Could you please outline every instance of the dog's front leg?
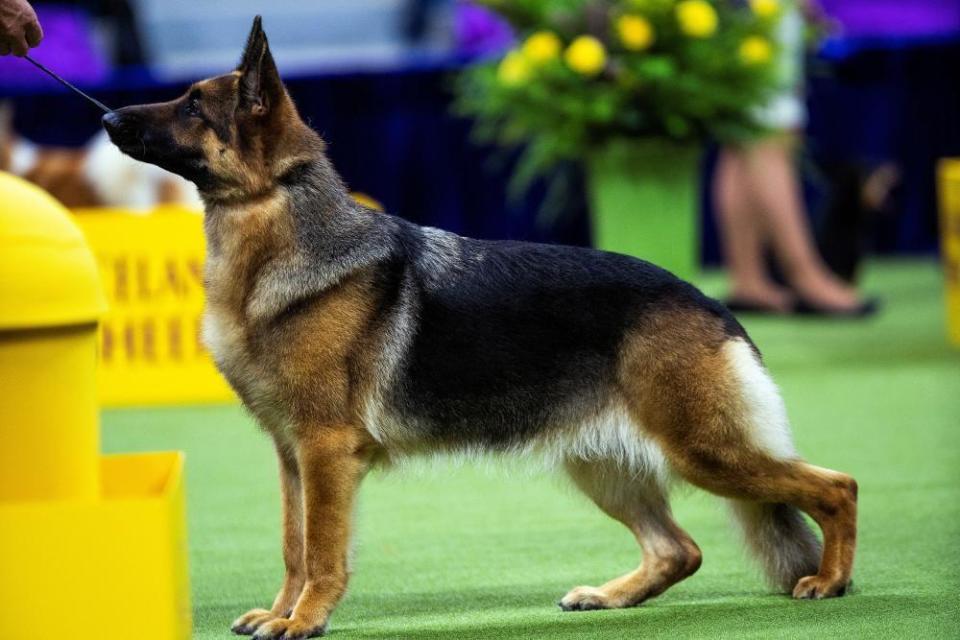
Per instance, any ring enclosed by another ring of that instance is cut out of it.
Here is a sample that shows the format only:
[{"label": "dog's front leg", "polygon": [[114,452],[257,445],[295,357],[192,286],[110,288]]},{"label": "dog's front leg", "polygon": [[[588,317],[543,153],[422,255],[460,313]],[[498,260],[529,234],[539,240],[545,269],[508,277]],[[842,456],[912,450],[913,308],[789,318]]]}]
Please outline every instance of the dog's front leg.
[{"label": "dog's front leg", "polygon": [[270,610],[254,609],[241,616],[230,626],[234,633],[248,635],[253,633],[262,625],[274,619],[289,616],[301,592],[305,579],[305,570],[303,564],[303,497],[298,465],[295,453],[278,441],[276,444],[280,475],[282,500],[283,544],[283,557],[285,568],[284,582]]},{"label": "dog's front leg", "polygon": [[350,427],[320,427],[305,435],[296,443],[296,461],[302,486],[304,527],[303,548],[304,579],[302,589],[289,618],[278,618],[265,623],[257,629],[254,638],[292,640],[322,635],[331,612],[346,590],[350,527],[355,494],[366,467],[357,431]]}]

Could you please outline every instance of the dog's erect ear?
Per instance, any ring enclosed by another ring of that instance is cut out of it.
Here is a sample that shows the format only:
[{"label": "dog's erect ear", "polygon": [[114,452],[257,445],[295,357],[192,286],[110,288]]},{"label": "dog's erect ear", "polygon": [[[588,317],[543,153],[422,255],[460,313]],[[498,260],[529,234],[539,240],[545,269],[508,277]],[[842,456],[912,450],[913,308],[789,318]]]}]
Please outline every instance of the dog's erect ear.
[{"label": "dog's erect ear", "polygon": [[240,74],[239,90],[240,94],[240,108],[247,110],[255,115],[265,115],[277,104],[283,93],[283,86],[277,69],[269,49],[268,41],[262,27],[262,18],[258,15],[254,20],[241,61],[237,69]]}]

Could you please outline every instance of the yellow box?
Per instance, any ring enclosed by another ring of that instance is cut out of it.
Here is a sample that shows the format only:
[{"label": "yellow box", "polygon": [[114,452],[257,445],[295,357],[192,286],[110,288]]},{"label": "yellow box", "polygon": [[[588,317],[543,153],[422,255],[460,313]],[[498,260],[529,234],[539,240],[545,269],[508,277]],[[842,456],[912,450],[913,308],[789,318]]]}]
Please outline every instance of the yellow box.
[{"label": "yellow box", "polygon": [[201,317],[204,303],[203,286],[203,266],[205,247],[201,214],[181,207],[160,207],[149,215],[136,215],[120,210],[97,209],[76,211],[75,219],[84,233],[96,258],[110,308],[101,321],[100,335],[99,392],[101,401],[105,406],[175,404],[233,401],[235,396],[215,367],[201,340]]},{"label": "yellow box", "polygon": [[1,638],[47,640],[69,637],[102,640],[187,640],[191,635],[184,500],[183,454],[175,452],[111,455],[101,457],[102,490],[96,500],[60,500],[0,503],[0,600],[3,610],[0,622]]},{"label": "yellow box", "polygon": [[939,166],[939,185],[942,249],[946,290],[947,323],[949,339],[956,346],[960,347],[960,159],[942,159]]}]

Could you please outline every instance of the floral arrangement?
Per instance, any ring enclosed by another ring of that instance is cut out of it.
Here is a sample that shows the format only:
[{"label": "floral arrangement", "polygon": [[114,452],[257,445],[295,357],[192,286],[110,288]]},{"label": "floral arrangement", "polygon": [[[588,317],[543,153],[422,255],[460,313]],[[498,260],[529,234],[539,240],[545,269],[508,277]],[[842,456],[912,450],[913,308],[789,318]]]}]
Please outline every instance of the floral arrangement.
[{"label": "floral arrangement", "polygon": [[526,145],[518,177],[522,182],[559,160],[578,159],[615,139],[657,138],[691,145],[710,138],[726,142],[748,139],[762,132],[751,111],[778,89],[776,27],[787,0],[517,0],[486,0],[482,3],[508,18],[518,34],[518,45],[499,60],[468,68],[459,81],[458,111],[476,118],[479,138],[508,146]]}]

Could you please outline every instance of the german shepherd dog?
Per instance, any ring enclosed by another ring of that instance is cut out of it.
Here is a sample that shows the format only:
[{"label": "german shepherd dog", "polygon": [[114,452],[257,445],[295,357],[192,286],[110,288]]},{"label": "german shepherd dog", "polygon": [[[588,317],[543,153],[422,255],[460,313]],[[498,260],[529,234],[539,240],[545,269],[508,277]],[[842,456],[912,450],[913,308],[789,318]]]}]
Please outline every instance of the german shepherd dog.
[{"label": "german shepherd dog", "polygon": [[[234,621],[232,631],[260,638],[302,638],[320,635],[347,586],[351,514],[359,483],[370,466],[419,453],[479,451],[537,456],[565,470],[578,488],[634,534],[643,552],[639,568],[598,587],[574,587],[559,603],[567,611],[636,606],[694,573],[702,563],[699,547],[672,518],[667,495],[672,479],[681,479],[728,499],[751,547],[774,585],[800,599],[842,596],[850,581],[855,548],[857,484],[850,476],[807,464],[794,449],[782,400],[749,336],[722,305],[660,268],[634,258],[582,248],[474,240],[374,212],[355,203],[325,155],[324,141],[302,121],[280,78],[258,16],[236,71],[193,84],[183,96],[170,102],[122,108],[103,117],[105,128],[123,152],[194,181],[204,199],[207,244],[205,338],[217,366],[276,445],[282,486],[284,582],[271,608],[251,610]],[[807,512],[823,531],[822,547],[800,513]]]}]

